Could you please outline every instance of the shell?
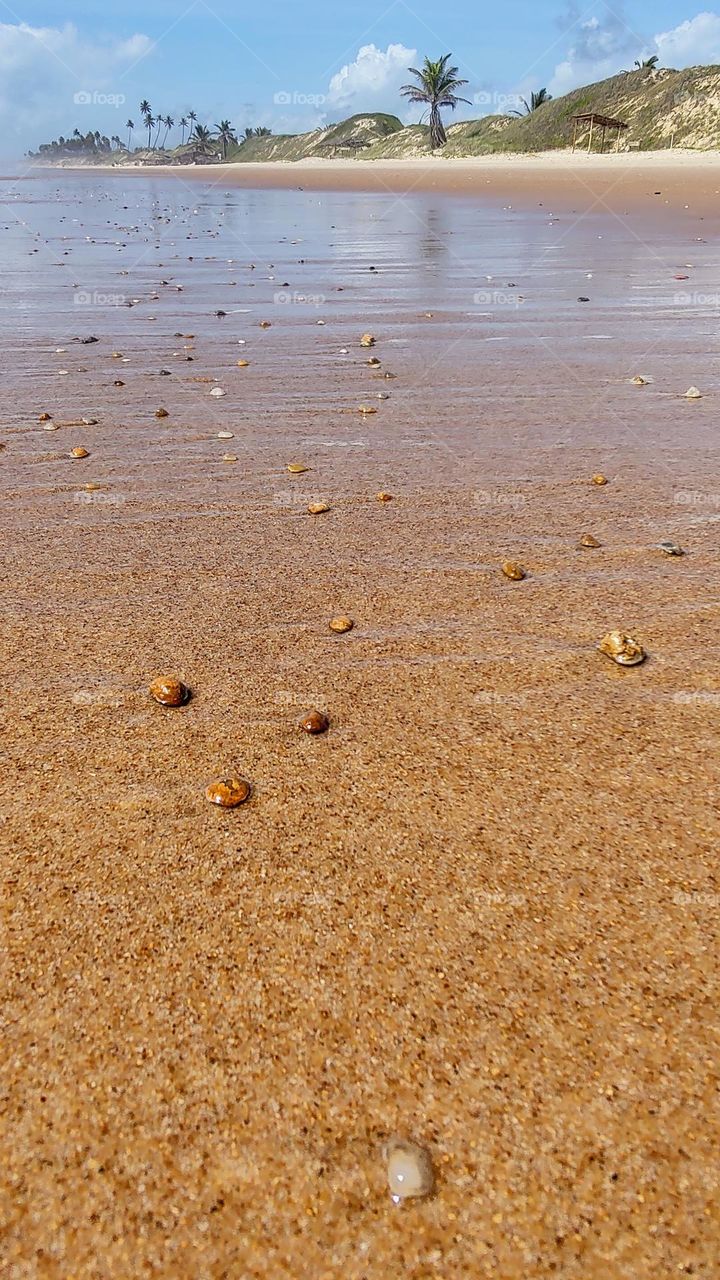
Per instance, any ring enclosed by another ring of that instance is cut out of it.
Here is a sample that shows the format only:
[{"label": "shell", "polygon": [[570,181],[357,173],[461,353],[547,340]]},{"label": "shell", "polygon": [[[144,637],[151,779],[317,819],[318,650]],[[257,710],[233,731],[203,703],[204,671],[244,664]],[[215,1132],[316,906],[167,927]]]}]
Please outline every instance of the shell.
[{"label": "shell", "polygon": [[310,469],[302,463],[293,462],[288,464],[287,465],[287,471],[292,474],[302,474]]},{"label": "shell", "polygon": [[217,433],[217,438],[220,439],[226,440],[234,438],[234,433],[230,431],[224,430]]},{"label": "shell", "polygon": [[169,412],[164,408],[158,408],[155,412],[155,418],[161,419],[169,417]]},{"label": "shell", "polygon": [[578,546],[582,548],[597,548],[601,546],[601,543],[591,534],[583,534],[579,540]]},{"label": "shell", "polygon": [[599,651],[620,665],[627,666],[637,665],[644,661],[646,654],[639,642],[627,634],[617,630],[606,634],[597,646]]},{"label": "shell", "polygon": [[363,405],[358,407],[358,412],[363,415],[369,415],[378,413],[377,407]]},{"label": "shell", "polygon": [[685,392],[685,398],[690,399],[697,399],[702,398],[702,394],[696,386],[692,386]]},{"label": "shell", "polygon": [[38,422],[46,422],[51,420],[52,415],[46,412],[44,412],[39,415]]},{"label": "shell", "polygon": [[607,477],[602,473],[595,473],[591,479],[593,484],[600,486],[606,485],[608,482]]},{"label": "shell", "polygon": [[59,429],[59,426],[50,420],[49,422],[43,423],[43,430],[55,430]]},{"label": "shell", "polygon": [[657,549],[669,556],[681,556],[685,554],[683,548],[678,544],[668,539],[657,544]]},{"label": "shell", "polygon": [[643,377],[639,375],[635,375],[631,380],[632,385],[639,386],[643,386],[648,384],[648,380]]},{"label": "shell", "polygon": [[393,495],[385,491],[379,491],[376,496],[377,500],[383,503],[386,503],[392,501]]},{"label": "shell", "polygon": [[368,348],[374,346],[376,340],[374,336],[370,333],[366,333],[361,336],[360,342],[361,346]]},{"label": "shell", "polygon": [[432,1193],[435,1181],[432,1160],[429,1152],[418,1144],[400,1139],[392,1139],[386,1146],[385,1155],[388,1187],[395,1203],[405,1199],[427,1196]]},{"label": "shell", "polygon": [[313,514],[314,515],[324,513],[331,509],[329,504],[325,502],[316,502],[310,504],[307,509],[309,514]]},{"label": "shell", "polygon": [[77,459],[82,459],[90,456],[88,450],[81,446],[77,446],[79,447],[75,447],[71,450],[70,457]]},{"label": "shell", "polygon": [[263,329],[267,329],[271,327],[271,322],[266,321],[263,321],[259,322],[259,327]]},{"label": "shell", "polygon": [[370,357],[367,362],[368,366],[377,367],[381,365],[380,359],[376,357]]},{"label": "shell", "polygon": [[315,735],[326,732],[329,727],[329,719],[324,713],[313,710],[305,715],[299,722],[299,727],[307,733]]},{"label": "shell", "polygon": [[521,565],[513,561],[505,561],[502,565],[502,571],[503,575],[512,580],[518,581],[526,578],[526,571]]},{"label": "shell", "polygon": [[249,367],[250,363],[247,359],[241,359],[237,361],[237,367]]},{"label": "shell", "polygon": [[347,632],[353,628],[354,624],[352,619],[345,615],[338,615],[330,620],[328,625],[331,630],[339,635]]},{"label": "shell", "polygon": [[221,387],[215,387],[210,391],[210,395],[216,398],[224,397],[227,393]]},{"label": "shell", "polygon": [[161,705],[168,707],[178,707],[187,702],[190,696],[190,690],[183,682],[173,676],[162,676],[156,678],[149,687],[149,692],[153,699]]},{"label": "shell", "polygon": [[223,462],[229,463],[238,462],[238,456],[230,453],[226,453],[223,457]]},{"label": "shell", "polygon": [[210,802],[221,807],[232,808],[240,805],[249,799],[252,791],[251,784],[243,778],[234,777],[215,780],[207,786],[205,792],[205,798]]}]

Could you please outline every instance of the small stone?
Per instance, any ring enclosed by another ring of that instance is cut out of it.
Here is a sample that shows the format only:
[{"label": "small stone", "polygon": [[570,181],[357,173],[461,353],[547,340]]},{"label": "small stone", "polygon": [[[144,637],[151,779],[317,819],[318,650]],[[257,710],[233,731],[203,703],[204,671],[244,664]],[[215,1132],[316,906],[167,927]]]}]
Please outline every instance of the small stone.
[{"label": "small stone", "polygon": [[39,415],[38,422],[46,422],[51,420],[52,415],[46,412],[44,412]]},{"label": "small stone", "polygon": [[234,438],[234,433],[230,431],[219,431],[216,438],[225,440],[229,439]]},{"label": "small stone", "polygon": [[238,456],[230,453],[223,454],[223,462],[228,463],[233,463],[238,461]]},{"label": "small stone", "polygon": [[155,412],[155,418],[161,419],[169,417],[169,412],[164,408],[158,408]]},{"label": "small stone", "polygon": [[383,503],[387,503],[393,500],[393,495],[385,491],[379,491],[376,496],[377,500]]},{"label": "small stone", "polygon": [[237,361],[237,367],[249,367],[250,363],[247,359],[241,359]]},{"label": "small stone", "polygon": [[368,348],[374,346],[376,340],[374,336],[370,333],[366,333],[361,336],[360,342],[361,346]]},{"label": "small stone", "polygon": [[188,687],[181,681],[173,676],[162,676],[155,679],[149,687],[150,694],[155,701],[164,706],[171,707],[179,707],[188,701],[190,694]]},{"label": "small stone", "polygon": [[221,387],[215,387],[210,391],[210,395],[216,398],[224,397],[227,393]]},{"label": "small stone", "polygon": [[685,392],[685,398],[690,399],[697,399],[702,398],[702,394],[696,386],[692,386]]},{"label": "small stone", "polygon": [[310,469],[302,463],[297,462],[293,462],[287,465],[287,471],[292,474],[302,474]]},{"label": "small stone", "polygon": [[638,641],[617,629],[606,634],[598,645],[598,650],[618,664],[625,666],[637,665],[643,662],[646,656],[645,651]]},{"label": "small stone", "polygon": [[671,556],[681,556],[685,554],[683,548],[678,544],[668,539],[657,544],[658,549],[665,554]]},{"label": "small stone", "polygon": [[387,1183],[395,1204],[405,1199],[428,1196],[434,1189],[434,1174],[431,1156],[427,1150],[415,1143],[399,1139],[393,1139],[387,1145],[385,1152],[387,1164]]},{"label": "small stone", "polygon": [[241,778],[234,777],[230,778],[217,780],[208,785],[205,791],[205,796],[208,801],[218,806],[230,808],[237,807],[249,799],[252,790],[251,785],[247,780]]},{"label": "small stone", "polygon": [[324,502],[316,502],[310,504],[307,509],[309,514],[315,515],[327,512],[331,509],[329,504]]},{"label": "small stone", "polygon": [[578,546],[582,548],[597,548],[601,546],[600,542],[591,534],[583,534],[579,540]]},{"label": "small stone", "polygon": [[329,727],[329,718],[323,713],[313,710],[303,717],[299,723],[301,729],[310,734],[318,734],[326,732]]},{"label": "small stone", "polygon": [[59,429],[58,425],[51,421],[49,421],[42,424],[43,425],[43,429],[47,431],[50,430],[54,431]]},{"label": "small stone", "polygon": [[117,387],[121,387],[125,385],[124,381],[119,379],[115,379],[117,380],[114,380],[113,385]]},{"label": "small stone", "polygon": [[271,327],[271,322],[266,321],[263,321],[259,322],[259,327],[263,329],[267,329]]},{"label": "small stone", "polygon": [[521,565],[513,561],[505,561],[502,565],[502,571],[503,575],[512,580],[518,581],[526,578],[526,571]]},{"label": "small stone", "polygon": [[123,353],[122,353],[118,351],[114,351],[113,353],[112,351],[112,358],[115,359],[123,359]]},{"label": "small stone", "polygon": [[631,380],[632,385],[639,386],[643,386],[648,384],[648,380],[640,375],[635,375]]},{"label": "small stone", "polygon": [[381,365],[380,359],[376,357],[370,357],[367,362],[368,366],[377,367]]},{"label": "small stone", "polygon": [[607,478],[604,474],[600,473],[595,473],[591,479],[593,484],[599,486],[606,485],[608,482]]},{"label": "small stone", "polygon": [[338,634],[343,634],[353,629],[354,623],[352,619],[345,615],[339,615],[330,619],[329,627],[332,631]]},{"label": "small stone", "polygon": [[378,413],[377,407],[373,406],[362,405],[358,407],[358,412],[363,415],[369,415]]},{"label": "small stone", "polygon": [[75,447],[71,450],[70,457],[77,459],[81,459],[85,458],[89,456],[89,451],[81,446],[77,446],[79,447]]}]

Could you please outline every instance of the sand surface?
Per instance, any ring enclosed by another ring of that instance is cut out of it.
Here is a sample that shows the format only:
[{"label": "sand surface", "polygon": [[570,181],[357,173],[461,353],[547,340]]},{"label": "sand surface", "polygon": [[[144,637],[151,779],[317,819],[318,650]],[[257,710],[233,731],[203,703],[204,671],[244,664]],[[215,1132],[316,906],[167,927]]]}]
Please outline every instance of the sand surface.
[{"label": "sand surface", "polygon": [[[549,213],[536,189],[511,210],[496,191],[474,201],[433,194],[238,190],[165,175],[52,174],[4,187],[2,503],[3,917],[2,1260],[7,1277],[368,1280],[388,1276],[644,1280],[717,1274],[718,882],[718,296],[713,202],[638,194],[638,206]],[[382,1144],[394,1134],[419,1141],[431,1151],[438,1183],[434,1197],[396,1207],[386,1187]],[[631,630],[650,654],[644,666],[622,671],[595,650],[611,627]],[[235,770],[254,783],[251,802],[226,813],[204,801],[206,783]],[[166,670],[186,680],[194,696],[178,711],[154,705],[146,686]],[[330,715],[330,732],[312,739],[296,727],[311,706]],[[44,431],[39,414],[98,422]],[[499,566],[509,556],[526,566],[525,581],[506,581]],[[327,629],[336,612],[356,621],[346,636]],[[674,538],[688,554],[669,559],[655,546]],[[305,512],[313,499],[331,504],[322,517]],[[603,545],[579,551],[585,531]]]}]

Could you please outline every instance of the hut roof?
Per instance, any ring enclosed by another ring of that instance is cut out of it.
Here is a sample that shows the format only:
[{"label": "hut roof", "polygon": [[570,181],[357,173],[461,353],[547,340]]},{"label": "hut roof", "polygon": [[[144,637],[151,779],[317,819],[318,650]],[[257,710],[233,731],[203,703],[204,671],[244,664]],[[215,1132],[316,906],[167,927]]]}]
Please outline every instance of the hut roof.
[{"label": "hut roof", "polygon": [[621,120],[603,115],[595,112],[579,113],[571,118],[577,121],[583,121],[609,128],[615,128],[619,130],[629,129],[629,125]]}]

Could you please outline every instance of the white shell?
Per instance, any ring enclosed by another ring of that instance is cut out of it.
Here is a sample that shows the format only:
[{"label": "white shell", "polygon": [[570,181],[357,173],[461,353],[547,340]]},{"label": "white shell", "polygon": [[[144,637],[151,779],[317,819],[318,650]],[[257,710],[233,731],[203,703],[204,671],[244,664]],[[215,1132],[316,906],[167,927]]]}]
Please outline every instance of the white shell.
[{"label": "white shell", "polygon": [[219,387],[215,387],[210,391],[210,395],[217,398],[225,396],[226,394],[225,390]]},{"label": "white shell", "polygon": [[417,1144],[402,1140],[396,1139],[389,1142],[386,1149],[388,1186],[394,1200],[398,1202],[404,1199],[426,1196],[432,1192],[434,1184],[434,1175],[431,1157],[428,1151]]},{"label": "white shell", "polygon": [[685,398],[691,399],[695,399],[702,398],[702,394],[696,386],[692,386],[685,392]]}]

